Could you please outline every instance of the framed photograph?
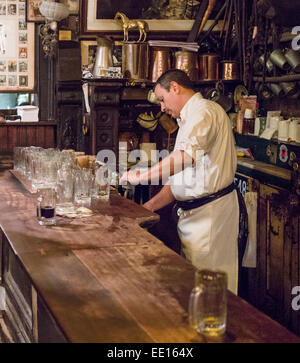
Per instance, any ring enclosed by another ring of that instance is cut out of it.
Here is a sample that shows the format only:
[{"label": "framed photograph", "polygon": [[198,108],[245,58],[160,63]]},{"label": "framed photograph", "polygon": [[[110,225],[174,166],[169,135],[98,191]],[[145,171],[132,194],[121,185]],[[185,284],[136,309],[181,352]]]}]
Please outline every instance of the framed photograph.
[{"label": "framed photograph", "polygon": [[83,70],[85,68],[89,65],[94,63],[95,62],[95,58],[97,47],[97,41],[95,40],[89,40],[85,41],[81,41],[81,66]]},{"label": "framed photograph", "polygon": [[27,0],[26,3],[26,22],[44,22],[45,18],[42,15],[39,10],[39,7],[42,2],[42,0]]},{"label": "framed photograph", "polygon": [[25,19],[26,17],[25,12],[15,10],[18,9],[24,9],[23,5],[25,4],[24,0],[16,0],[13,2],[4,2],[8,5],[15,5],[10,7],[5,7],[6,12],[0,12],[0,93],[5,92],[23,92],[34,91],[35,85],[35,23],[27,23]]},{"label": "framed photograph", "polygon": [[[142,0],[85,0],[81,2],[81,34],[114,33],[122,33],[122,28],[121,23],[114,19],[114,15],[119,11],[125,13],[129,19],[141,19],[146,21],[149,27],[149,32],[187,32],[191,30],[194,20],[180,20],[183,14],[179,11],[184,11],[184,7],[178,10],[178,2],[172,1]],[[182,1],[182,4],[188,3],[188,1]]]}]

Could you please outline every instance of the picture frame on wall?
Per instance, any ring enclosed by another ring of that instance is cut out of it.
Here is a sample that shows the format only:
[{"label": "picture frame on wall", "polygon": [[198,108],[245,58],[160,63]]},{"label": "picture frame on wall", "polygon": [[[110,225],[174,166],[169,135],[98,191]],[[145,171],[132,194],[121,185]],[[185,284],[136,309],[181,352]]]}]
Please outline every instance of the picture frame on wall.
[{"label": "picture frame on wall", "polygon": [[[16,5],[13,7],[5,7],[5,13],[3,10],[0,14],[0,93],[15,92],[31,92],[35,90],[35,25],[32,21],[27,23],[25,11],[25,2],[21,0],[15,0],[15,3],[9,3],[9,5]],[[14,8],[19,10],[14,12]]]},{"label": "picture frame on wall", "polygon": [[39,8],[39,7],[42,2],[42,0],[27,0],[26,3],[26,22],[32,22],[37,23],[44,22],[45,20],[44,16],[40,13]]},{"label": "picture frame on wall", "polygon": [[85,41],[81,41],[81,65],[82,69],[86,68],[89,65],[94,63],[95,59],[96,52],[97,48],[97,41],[95,40],[83,40]]},{"label": "picture frame on wall", "polygon": [[[188,32],[191,30],[194,20],[179,20],[171,17],[162,19],[152,18],[143,19],[142,16],[143,12],[146,13],[145,9],[148,5],[151,6],[153,0],[146,2],[130,0],[85,0],[81,2],[81,34],[96,34],[100,33],[111,34],[122,33],[122,28],[121,23],[114,19],[114,14],[118,11],[124,12],[129,19],[138,19],[145,20],[149,27],[149,32],[163,32],[168,31],[171,37],[171,33]],[[141,6],[145,6],[142,9]]]}]

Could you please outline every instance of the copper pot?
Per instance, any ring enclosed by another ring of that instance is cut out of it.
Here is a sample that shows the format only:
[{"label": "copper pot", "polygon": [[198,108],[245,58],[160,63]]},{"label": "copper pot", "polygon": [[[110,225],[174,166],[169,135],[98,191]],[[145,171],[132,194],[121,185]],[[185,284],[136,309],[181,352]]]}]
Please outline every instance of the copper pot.
[{"label": "copper pot", "polygon": [[200,74],[199,79],[205,81],[214,81],[219,79],[219,56],[216,54],[201,54],[199,57],[199,72]]},{"label": "copper pot", "polygon": [[225,80],[237,80],[240,78],[239,75],[239,69],[238,64],[236,61],[232,60],[225,60],[221,62],[222,66],[222,79]]},{"label": "copper pot", "polygon": [[189,77],[192,81],[195,81],[199,79],[199,67],[197,54],[196,52],[188,51],[177,51],[175,54],[175,68],[178,69],[185,71]]},{"label": "copper pot", "polygon": [[133,42],[127,42],[129,43],[124,42],[122,46],[122,72],[125,78],[136,80],[141,80],[143,81],[148,79],[148,66],[149,58],[148,53],[149,51],[147,43]]},{"label": "copper pot", "polygon": [[150,63],[149,78],[152,82],[156,82],[159,77],[166,71],[171,68],[171,50],[168,48],[162,48],[152,47],[150,51]]}]

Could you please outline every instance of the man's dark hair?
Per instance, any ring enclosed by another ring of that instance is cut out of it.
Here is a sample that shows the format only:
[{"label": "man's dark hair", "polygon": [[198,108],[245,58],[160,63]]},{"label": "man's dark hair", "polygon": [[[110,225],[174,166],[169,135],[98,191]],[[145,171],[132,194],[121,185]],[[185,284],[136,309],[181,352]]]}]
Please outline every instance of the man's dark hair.
[{"label": "man's dark hair", "polygon": [[187,89],[193,89],[193,84],[189,77],[188,76],[184,71],[177,69],[171,69],[162,74],[157,80],[154,86],[154,90],[157,84],[158,84],[162,87],[168,91],[170,91],[170,83],[173,81],[177,82],[179,85]]}]

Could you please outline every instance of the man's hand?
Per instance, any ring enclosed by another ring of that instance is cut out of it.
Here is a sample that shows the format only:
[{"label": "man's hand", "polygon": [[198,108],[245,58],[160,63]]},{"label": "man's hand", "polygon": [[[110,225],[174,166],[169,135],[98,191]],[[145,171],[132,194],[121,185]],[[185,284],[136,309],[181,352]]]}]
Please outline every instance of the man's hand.
[{"label": "man's hand", "polygon": [[133,185],[136,185],[140,183],[140,171],[130,170],[124,173],[120,179],[120,185],[125,184],[128,182]]}]

